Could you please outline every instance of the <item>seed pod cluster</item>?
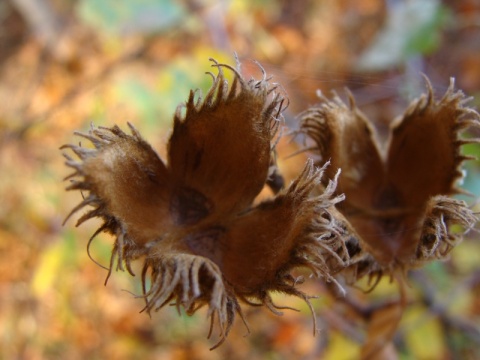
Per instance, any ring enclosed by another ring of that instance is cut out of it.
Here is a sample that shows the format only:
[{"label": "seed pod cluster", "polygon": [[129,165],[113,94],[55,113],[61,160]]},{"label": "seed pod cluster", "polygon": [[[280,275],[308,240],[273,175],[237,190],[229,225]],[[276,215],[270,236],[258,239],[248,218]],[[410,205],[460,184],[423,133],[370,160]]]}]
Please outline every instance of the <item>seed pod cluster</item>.
[{"label": "seed pod cluster", "polygon": [[462,145],[479,141],[475,138],[463,139],[461,133],[468,128],[479,128],[480,115],[465,105],[468,100],[461,91],[455,91],[453,78],[449,87],[441,100],[435,101],[432,88],[427,79],[427,93],[412,102],[403,114],[391,122],[388,140],[383,145],[378,139],[373,123],[359,110],[350,93],[350,105],[346,104],[335,94],[332,100],[322,96],[320,104],[309,109],[300,115],[300,133],[306,134],[315,143],[313,151],[325,159],[331,159],[333,165],[327,171],[327,177],[332,175],[332,168],[342,168],[342,175],[338,182],[337,192],[345,195],[346,199],[336,207],[348,221],[359,246],[350,251],[350,266],[343,272],[349,282],[353,283],[364,275],[377,276],[415,268],[431,260],[444,259],[455,245],[462,239],[462,234],[453,232],[453,225],[460,225],[464,231],[470,230],[479,219],[464,201],[452,197],[457,194],[465,192],[457,186],[458,180],[463,177],[462,163],[473,158],[461,154]]},{"label": "seed pod cluster", "polygon": [[[74,169],[68,190],[80,190],[86,193],[84,200],[72,210],[72,214],[88,205],[94,207],[79,219],[77,225],[93,217],[103,218],[103,224],[95,235],[103,231],[114,235],[115,239],[109,271],[126,268],[132,273],[130,263],[136,259],[143,258],[142,280],[147,311],[157,310],[171,303],[191,314],[205,304],[212,323],[218,324],[221,343],[229,331],[236,313],[243,319],[240,303],[264,305],[277,314],[281,312],[271,297],[271,292],[281,292],[303,298],[310,306],[309,297],[296,288],[301,279],[293,277],[291,270],[298,267],[309,267],[314,274],[328,281],[336,282],[333,275],[348,263],[348,254],[344,242],[345,227],[333,215],[334,205],[343,199],[343,195],[334,195],[338,172],[329,180],[321,195],[311,196],[312,191],[319,186],[326,167],[316,168],[310,160],[297,179],[270,199],[255,205],[254,200],[275,172],[274,153],[277,133],[286,101],[280,89],[267,78],[246,80],[232,67],[214,62],[217,73],[213,78],[213,85],[204,98],[192,91],[186,104],[179,107],[174,118],[173,131],[168,144],[168,162],[161,159],[133,126],[129,135],[116,126],[112,128],[92,128],[88,134],[77,134],[91,141],[94,149],[71,145],[63,146],[77,155],[78,161],[66,154],[68,166]],[[225,79],[224,70],[234,73],[231,85]]]},{"label": "seed pod cluster", "polygon": [[[318,278],[343,289],[337,279],[342,277],[352,284],[364,275],[375,276],[415,267],[433,259],[444,258],[463,236],[452,231],[452,225],[458,224],[468,231],[479,219],[465,203],[450,197],[461,190],[455,187],[464,158],[459,149],[466,142],[460,138],[460,132],[468,126],[479,127],[479,114],[466,106],[464,94],[454,91],[453,82],[441,101],[435,101],[430,84],[427,94],[414,101],[402,116],[392,123],[389,140],[384,146],[377,141],[374,127],[355,105],[352,96],[348,107],[336,95],[332,101],[322,96],[320,104],[309,109],[301,115],[299,132],[311,138],[323,162],[318,163],[308,160],[303,170],[291,184],[279,190],[282,181],[275,163],[275,146],[284,108],[288,102],[281,88],[264,75],[260,80],[247,80],[233,67],[212,61],[217,73],[212,75],[213,84],[204,98],[197,91],[191,91],[187,102],[179,107],[175,115],[166,160],[162,159],[131,124],[129,135],[119,128],[92,127],[88,133],[76,133],[92,143],[91,147],[65,145],[77,158],[65,154],[67,166],[73,169],[68,190],[80,190],[85,196],[68,217],[87,206],[89,210],[79,218],[77,225],[96,216],[104,221],[88,244],[102,231],[115,237],[108,275],[115,269],[126,269],[133,274],[131,264],[133,260],[143,261],[142,280],[146,312],[156,311],[171,303],[191,314],[207,305],[212,329],[217,325],[220,345],[228,334],[237,315],[245,322],[241,306],[263,305],[276,314],[281,314],[281,308],[272,301],[271,293],[279,292],[303,298],[310,305],[309,296],[298,289],[301,278],[294,277],[294,269],[307,268]],[[276,195],[259,203],[253,202],[265,186],[271,186]],[[227,71],[233,74],[231,85],[224,76]]]}]

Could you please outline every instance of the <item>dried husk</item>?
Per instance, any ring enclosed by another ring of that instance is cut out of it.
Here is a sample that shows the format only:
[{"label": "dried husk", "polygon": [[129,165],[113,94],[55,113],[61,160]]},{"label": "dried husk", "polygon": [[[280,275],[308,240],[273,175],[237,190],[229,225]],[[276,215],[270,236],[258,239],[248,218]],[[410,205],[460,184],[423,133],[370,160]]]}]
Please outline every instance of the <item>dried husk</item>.
[{"label": "dried husk", "polygon": [[[213,62],[218,74],[213,76],[213,85],[204,99],[192,91],[187,102],[178,109],[174,119],[173,132],[168,144],[168,164],[144,141],[136,129],[130,124],[132,135],[126,134],[116,126],[109,128],[92,128],[88,134],[77,134],[92,142],[93,148],[71,145],[63,146],[78,155],[78,161],[66,155],[67,165],[75,170],[68,178],[73,182],[67,190],[80,190],[86,196],[68,217],[87,206],[93,207],[78,220],[77,225],[97,216],[105,221],[90,240],[101,232],[111,233],[115,238],[109,270],[126,268],[132,273],[130,263],[140,257],[143,262],[142,281],[146,312],[156,311],[169,304],[174,304],[190,315],[203,306],[207,306],[211,323],[210,336],[214,323],[218,325],[220,340],[216,346],[222,343],[230,330],[237,313],[243,320],[240,303],[264,305],[278,315],[280,307],[273,303],[270,294],[275,291],[301,297],[310,305],[308,296],[296,288],[302,280],[291,275],[293,268],[306,267],[325,280],[335,282],[334,274],[344,268],[350,259],[345,240],[347,232],[346,221],[337,219],[335,205],[343,199],[342,194],[334,194],[339,173],[332,174],[323,193],[312,197],[309,193],[321,183],[323,172],[331,168],[326,166],[318,170],[310,161],[296,180],[272,199],[253,207],[253,200],[267,183],[278,183],[273,156],[276,133],[282,119],[281,113],[288,101],[265,74],[261,80],[245,80],[233,67]],[[230,87],[225,78],[224,69],[233,72],[233,80]]]},{"label": "dried husk", "polygon": [[444,97],[436,101],[430,84],[427,79],[427,93],[412,102],[403,115],[393,121],[390,128],[390,134],[386,144],[381,144],[371,121],[357,108],[351,94],[348,106],[335,94],[332,100],[321,96],[321,104],[310,108],[300,116],[300,132],[308,135],[315,144],[314,150],[324,159],[331,159],[333,169],[342,168],[342,175],[338,181],[337,192],[345,194],[346,199],[336,207],[348,221],[351,237],[357,239],[349,241],[350,266],[342,273],[351,283],[368,274],[378,279],[384,273],[402,272],[435,259],[445,259],[452,248],[461,241],[463,233],[453,233],[454,225],[459,225],[466,231],[472,228],[479,219],[464,201],[456,200],[451,196],[464,192],[456,186],[463,173],[462,168],[463,161],[471,159],[461,154],[461,146],[479,140],[462,138],[462,131],[470,127],[479,128],[480,115],[466,105],[469,99],[460,91],[455,91],[453,79]]},{"label": "dried husk", "polygon": [[364,276],[368,276],[371,291],[376,286],[385,273],[395,280],[401,289],[399,302],[390,303],[370,313],[366,340],[361,353],[361,359],[384,358],[391,349],[391,341],[396,331],[406,305],[406,272],[433,260],[443,260],[462,239],[464,234],[474,227],[479,220],[478,216],[464,201],[456,199],[454,195],[465,192],[456,185],[463,175],[462,165],[465,160],[472,159],[461,154],[462,145],[479,141],[479,139],[464,139],[461,132],[470,127],[478,129],[480,125],[480,115],[466,105],[469,99],[460,91],[455,91],[453,79],[441,100],[435,101],[431,84],[427,81],[427,93],[412,102],[403,115],[392,121],[386,144],[381,144],[371,121],[356,107],[353,97],[350,93],[348,106],[335,94],[332,100],[321,96],[322,103],[308,110],[301,115],[300,133],[308,135],[315,144],[312,149],[323,159],[331,159],[330,172],[337,168],[342,168],[342,176],[339,177],[337,191],[345,195],[345,201],[337,204],[336,209],[339,213],[334,215],[338,220],[343,218],[344,240],[349,259],[348,266],[340,272],[341,277],[349,283],[354,284]]}]

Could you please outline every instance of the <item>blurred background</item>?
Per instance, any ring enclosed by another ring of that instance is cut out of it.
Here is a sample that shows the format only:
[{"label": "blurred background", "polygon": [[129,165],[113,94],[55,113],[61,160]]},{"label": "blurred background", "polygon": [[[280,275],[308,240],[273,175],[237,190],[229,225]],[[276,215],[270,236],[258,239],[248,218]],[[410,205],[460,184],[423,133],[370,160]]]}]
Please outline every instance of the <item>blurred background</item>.
[{"label": "blurred background", "polygon": [[[319,335],[312,337],[312,320],[305,303],[278,295],[275,302],[298,308],[300,312],[287,311],[278,318],[265,309],[244,308],[252,332],[249,336],[239,320],[224,345],[212,352],[208,350],[215,341],[206,339],[209,323],[201,311],[192,317],[178,316],[174,307],[149,316],[140,312],[144,301],[131,294],[141,294],[140,280],[125,273],[115,273],[104,287],[106,271],[90,260],[85,249],[89,238],[99,225],[95,220],[75,229],[75,218],[62,227],[64,217],[80,200],[80,194],[65,192],[63,178],[69,174],[58,147],[80,140],[72,135],[75,130],[88,130],[89,124],[126,127],[126,121],[132,122],[163,156],[175,107],[187,99],[190,88],[208,89],[211,83],[209,58],[235,65],[234,52],[238,53],[244,74],[262,76],[252,59],[259,61],[276,82],[282,84],[291,101],[285,114],[287,127],[295,129],[296,115],[316,102],[316,89],[326,94],[335,89],[343,98],[345,86],[352,91],[360,108],[376,121],[380,134],[411,100],[426,89],[422,73],[428,76],[438,97],[443,95],[451,77],[456,77],[456,86],[473,97],[471,106],[480,106],[480,0],[331,0],[263,1],[245,0],[0,0],[0,359],[356,359],[365,340],[369,306],[398,299],[397,287],[386,279],[370,294],[349,287],[347,301],[338,301],[317,281],[308,281],[301,290],[320,297],[312,301],[319,321]],[[480,359],[480,242],[473,232],[453,253],[449,262],[434,263],[412,274],[408,291],[409,305],[395,337],[392,359]],[[296,176],[305,159],[301,156],[286,159],[298,146],[285,140],[279,146],[280,166],[288,180]],[[101,234],[91,247],[92,257],[107,266],[113,239]],[[479,164],[470,162],[464,188],[479,196],[480,192]],[[466,154],[479,154],[478,146],[464,146]]]}]

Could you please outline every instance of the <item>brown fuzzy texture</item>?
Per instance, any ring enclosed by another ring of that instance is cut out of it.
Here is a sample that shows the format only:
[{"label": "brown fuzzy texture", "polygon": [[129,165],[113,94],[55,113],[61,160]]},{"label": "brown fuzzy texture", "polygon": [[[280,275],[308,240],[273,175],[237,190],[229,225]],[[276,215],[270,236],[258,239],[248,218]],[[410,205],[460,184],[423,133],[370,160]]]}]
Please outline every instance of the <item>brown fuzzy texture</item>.
[{"label": "brown fuzzy texture", "polygon": [[[343,199],[343,195],[334,195],[339,173],[333,174],[328,182],[321,177],[327,166],[317,170],[310,160],[300,176],[272,199],[253,207],[253,200],[267,183],[280,184],[272,155],[277,131],[286,100],[266,76],[259,80],[246,81],[234,68],[213,62],[218,74],[213,76],[213,85],[204,99],[191,92],[188,101],[178,109],[174,119],[173,132],[168,144],[168,166],[129,124],[133,135],[128,135],[118,128],[92,128],[88,134],[77,134],[93,142],[93,150],[66,144],[78,157],[79,162],[66,155],[68,166],[74,169],[68,190],[81,190],[87,195],[69,216],[88,205],[94,207],[79,219],[77,225],[93,217],[101,217],[104,223],[93,236],[103,231],[113,234],[115,239],[109,270],[126,268],[131,272],[130,261],[143,257],[142,281],[147,312],[156,311],[171,302],[191,315],[201,306],[207,305],[212,326],[218,324],[220,340],[217,346],[226,338],[237,313],[243,319],[239,302],[264,305],[277,314],[279,307],[272,302],[270,293],[276,291],[300,297],[310,305],[308,296],[296,288],[300,280],[291,276],[291,269],[304,266],[327,281],[335,281],[333,275],[348,265],[349,257],[345,241],[348,232],[345,221],[336,218],[335,204]],[[311,197],[310,193],[323,180],[327,184],[322,195]],[[225,69],[233,72],[234,79],[229,87],[223,73]]]},{"label": "brown fuzzy texture", "polygon": [[461,145],[479,140],[467,140],[461,139],[461,132],[468,127],[480,127],[480,114],[465,105],[467,100],[461,91],[455,91],[453,81],[441,100],[435,101],[431,84],[427,81],[427,93],[411,103],[403,115],[392,122],[387,144],[380,144],[373,125],[357,108],[351,95],[349,107],[336,96],[332,100],[322,97],[322,104],[311,108],[301,115],[300,133],[305,133],[314,141],[316,148],[322,159],[331,159],[332,164],[327,173],[327,178],[335,168],[342,168],[342,175],[338,182],[337,192],[345,194],[346,200],[336,207],[348,221],[353,240],[349,241],[350,266],[343,274],[352,282],[365,275],[379,275],[418,266],[427,261],[444,258],[461,239],[461,234],[452,233],[452,225],[457,224],[469,231],[479,219],[464,202],[449,197],[462,191],[455,184],[462,175],[461,164],[469,159],[461,154]]}]

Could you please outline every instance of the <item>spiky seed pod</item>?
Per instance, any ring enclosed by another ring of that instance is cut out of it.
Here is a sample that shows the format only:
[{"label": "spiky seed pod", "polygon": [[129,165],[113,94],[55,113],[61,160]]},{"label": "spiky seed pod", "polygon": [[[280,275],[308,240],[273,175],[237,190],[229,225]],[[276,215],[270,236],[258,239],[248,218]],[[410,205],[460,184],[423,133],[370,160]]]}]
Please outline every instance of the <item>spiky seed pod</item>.
[{"label": "spiky seed pod", "polygon": [[[344,241],[345,221],[336,219],[334,205],[343,199],[342,195],[334,195],[338,175],[333,176],[324,193],[315,197],[309,197],[311,190],[318,185],[326,168],[316,169],[310,161],[298,179],[272,199],[253,207],[253,200],[267,183],[279,184],[278,177],[269,182],[269,175],[276,173],[273,159],[274,141],[286,100],[265,75],[261,80],[245,81],[235,68],[213,62],[218,74],[213,77],[213,85],[204,99],[191,92],[188,100],[175,114],[173,131],[168,146],[168,166],[129,124],[133,135],[128,135],[118,128],[92,128],[88,134],[77,134],[93,142],[93,150],[73,145],[65,145],[80,158],[77,162],[67,155],[67,165],[74,169],[69,190],[83,190],[87,196],[68,216],[88,205],[94,208],[80,218],[77,224],[94,217],[101,217],[105,222],[94,235],[102,231],[112,233],[116,238],[112,253],[109,275],[117,262],[117,270],[125,265],[131,273],[130,262],[143,256],[142,279],[147,312],[155,311],[172,302],[192,314],[201,306],[208,305],[211,324],[218,323],[221,343],[227,335],[237,313],[243,318],[239,301],[249,304],[263,304],[278,315],[279,307],[272,302],[270,292],[276,291],[301,297],[309,303],[309,297],[295,287],[300,282],[289,273],[295,267],[306,267],[327,281],[335,281],[333,275],[348,263],[348,251]],[[230,87],[224,76],[225,68],[234,74]]]},{"label": "spiky seed pod", "polygon": [[431,85],[427,79],[427,93],[412,102],[403,115],[392,122],[387,144],[380,144],[373,125],[356,106],[351,95],[349,107],[336,94],[332,101],[322,96],[322,103],[302,113],[299,132],[307,134],[315,143],[316,149],[323,159],[331,159],[333,165],[327,172],[327,177],[332,175],[332,168],[342,168],[342,176],[338,181],[337,191],[345,194],[346,200],[336,207],[349,222],[353,237],[358,237],[358,246],[349,245],[351,260],[350,272],[345,271],[351,282],[366,274],[390,273],[396,269],[406,269],[418,266],[427,261],[444,258],[461,239],[461,234],[452,233],[452,225],[457,224],[468,230],[479,220],[465,202],[453,199],[452,195],[461,192],[456,183],[462,174],[462,163],[469,159],[461,154],[461,146],[466,143],[479,141],[478,139],[466,140],[461,138],[461,132],[468,127],[480,127],[480,115],[466,105],[467,100],[461,91],[455,91],[453,79],[444,97],[435,102]]}]

